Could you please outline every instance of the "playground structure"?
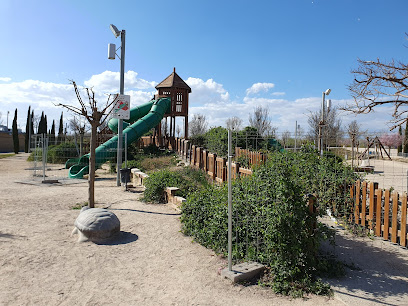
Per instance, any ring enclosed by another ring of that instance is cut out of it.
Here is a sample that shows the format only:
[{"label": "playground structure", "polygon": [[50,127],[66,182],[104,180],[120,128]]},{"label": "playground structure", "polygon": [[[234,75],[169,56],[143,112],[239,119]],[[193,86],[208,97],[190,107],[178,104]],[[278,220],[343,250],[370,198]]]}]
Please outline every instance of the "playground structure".
[{"label": "playground structure", "polygon": [[[371,172],[374,168],[369,165],[369,159],[374,156],[375,157],[381,156],[382,160],[386,154],[389,160],[392,160],[390,156],[384,147],[377,135],[371,139],[367,136],[367,147],[362,153],[358,154],[359,150],[358,144],[356,147],[355,145],[355,141],[353,141],[352,148],[352,167],[355,166],[357,171],[367,171]],[[355,154],[354,151],[356,148],[357,154],[357,163],[358,164],[354,165]],[[374,153],[372,156],[370,150],[372,148],[374,148]],[[383,154],[384,151],[384,156]]]},{"label": "playground structure", "polygon": [[[189,97],[189,93],[191,93],[191,89],[182,79],[176,72],[176,69],[174,68],[172,73],[155,87],[158,90],[158,94],[155,95],[155,99],[166,97],[170,98],[171,102],[171,106],[168,112],[166,112],[164,116],[166,121],[166,127],[167,125],[167,118],[170,118],[170,127],[169,136],[171,144],[174,144],[176,126],[175,121],[176,117],[184,117],[184,138],[188,139],[188,115]],[[162,135],[161,125],[156,128],[158,138],[160,139]]]},{"label": "playground structure", "polygon": [[[162,138],[161,127],[161,122],[164,117],[167,125],[167,118],[170,117],[170,129],[168,137],[170,144],[174,146],[175,132],[175,118],[182,115],[185,119],[184,134],[186,138],[188,135],[188,94],[191,93],[191,89],[181,78],[176,72],[174,67],[173,73],[156,86],[159,93],[155,95],[155,99],[141,105],[132,108],[130,112],[130,120],[123,120],[123,138],[119,140],[117,135],[113,137],[95,149],[96,164],[96,168],[100,167],[102,164],[116,156],[117,152],[118,140],[122,142],[123,146],[132,144],[151,129],[155,127],[154,138],[154,142],[160,146]],[[69,168],[69,178],[80,178],[89,173],[89,159],[90,155],[86,154],[78,158],[69,159],[64,167]],[[113,118],[109,120],[108,125],[111,131],[117,133],[119,120]]]}]

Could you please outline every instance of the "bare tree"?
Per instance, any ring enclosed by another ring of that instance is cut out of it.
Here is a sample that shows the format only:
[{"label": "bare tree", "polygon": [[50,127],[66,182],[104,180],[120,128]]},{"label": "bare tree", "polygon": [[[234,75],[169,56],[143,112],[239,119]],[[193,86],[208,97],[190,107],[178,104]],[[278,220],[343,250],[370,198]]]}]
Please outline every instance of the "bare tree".
[{"label": "bare tree", "polygon": [[[326,123],[323,129],[323,137],[325,145],[334,145],[338,143],[338,141],[342,135],[341,125],[341,121],[338,117],[336,108],[332,108],[328,113],[325,121]],[[319,138],[319,124],[321,120],[321,111],[320,111],[310,113],[308,120],[309,128],[308,138],[317,143]]]},{"label": "bare tree", "polygon": [[227,129],[228,129],[235,132],[240,131],[242,126],[243,121],[241,118],[234,116],[232,117],[227,119],[226,122]]},{"label": "bare tree", "polygon": [[377,61],[365,61],[358,59],[359,67],[351,72],[354,74],[354,79],[349,89],[354,99],[354,105],[346,105],[343,109],[357,113],[368,113],[378,106],[383,105],[393,105],[394,109],[391,122],[393,125],[390,130],[401,125],[408,120],[407,114],[408,98],[408,65],[404,64],[400,62],[396,63],[393,60],[388,63],[384,63],[377,59]]},{"label": "bare tree", "polygon": [[256,128],[261,136],[273,136],[278,128],[272,126],[271,121],[269,117],[269,112],[268,108],[260,106],[257,106],[254,110],[253,114],[249,114],[249,122],[250,126]]},{"label": "bare tree", "polygon": [[176,126],[176,132],[178,138],[180,135],[181,129],[179,125]]},{"label": "bare tree", "polygon": [[83,156],[84,140],[84,136],[87,131],[89,131],[89,126],[86,125],[86,121],[84,120],[80,120],[83,119],[79,116],[74,115],[71,119],[68,120],[68,124],[70,129],[74,132],[75,136],[75,139],[78,135],[79,136],[80,142],[79,156]]},{"label": "bare tree", "polygon": [[364,133],[364,131],[361,131],[361,127],[356,120],[354,120],[350,122],[347,127],[347,133],[351,139],[354,135],[354,137],[357,141]]},{"label": "bare tree", "polygon": [[285,149],[291,137],[291,135],[290,131],[286,130],[282,133],[282,140],[284,147]]},{"label": "bare tree", "polygon": [[80,108],[73,106],[65,104],[59,104],[57,105],[62,106],[80,116],[84,116],[91,126],[90,156],[89,161],[88,194],[88,204],[90,208],[94,208],[95,178],[95,174],[96,160],[95,155],[97,132],[97,128],[106,121],[112,109],[108,110],[116,101],[118,96],[116,93],[114,100],[110,101],[111,95],[109,95],[105,106],[100,112],[98,109],[97,102],[95,99],[95,94],[92,88],[85,88],[88,98],[88,103],[83,102],[79,91],[75,82],[71,81],[73,86],[78,100],[81,106]]},{"label": "bare tree", "polygon": [[207,120],[205,116],[201,114],[194,114],[193,118],[192,119],[189,123],[189,133],[191,137],[197,136],[199,135],[203,135],[207,130],[208,125]]}]

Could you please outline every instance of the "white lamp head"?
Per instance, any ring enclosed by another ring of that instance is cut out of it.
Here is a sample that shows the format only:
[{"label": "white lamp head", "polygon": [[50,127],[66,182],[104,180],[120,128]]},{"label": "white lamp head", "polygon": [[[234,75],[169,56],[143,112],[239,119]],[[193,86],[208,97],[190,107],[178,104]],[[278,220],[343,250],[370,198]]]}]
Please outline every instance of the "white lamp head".
[{"label": "white lamp head", "polygon": [[331,91],[331,89],[328,89],[325,91],[325,95],[329,95]]},{"label": "white lamp head", "polygon": [[110,28],[112,32],[116,38],[120,36],[121,32],[119,31],[115,25],[111,24],[110,23]]}]

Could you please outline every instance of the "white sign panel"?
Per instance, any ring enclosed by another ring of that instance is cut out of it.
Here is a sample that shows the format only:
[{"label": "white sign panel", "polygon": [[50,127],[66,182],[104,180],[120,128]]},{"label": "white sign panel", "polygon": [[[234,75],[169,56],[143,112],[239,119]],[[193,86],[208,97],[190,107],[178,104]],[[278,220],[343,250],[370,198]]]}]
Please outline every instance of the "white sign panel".
[{"label": "white sign panel", "polygon": [[130,119],[130,95],[119,95],[116,104],[115,104],[112,112],[112,116],[113,118],[122,119]]}]

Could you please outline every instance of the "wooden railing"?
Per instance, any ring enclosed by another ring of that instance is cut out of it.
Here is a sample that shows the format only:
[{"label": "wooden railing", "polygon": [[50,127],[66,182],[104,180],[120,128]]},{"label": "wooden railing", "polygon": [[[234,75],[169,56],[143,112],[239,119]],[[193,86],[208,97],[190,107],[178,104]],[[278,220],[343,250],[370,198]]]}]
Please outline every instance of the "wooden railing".
[{"label": "wooden railing", "polygon": [[[219,157],[214,153],[212,153],[202,147],[191,145],[191,141],[183,139],[177,138],[173,141],[175,151],[193,166],[202,170],[207,173],[214,182],[221,183],[227,181],[228,169],[227,159],[224,157]],[[241,157],[245,157],[246,163],[250,166],[263,164],[266,160],[266,154],[258,152],[254,152],[237,147],[235,149],[235,160]],[[241,166],[239,162],[233,162],[231,169],[231,177],[235,179],[242,176],[248,176],[252,174],[252,169]]]},{"label": "wooden railing", "polygon": [[378,189],[378,184],[357,181],[351,188],[350,193],[353,200],[353,205],[351,208],[351,213],[348,217],[349,222],[366,227],[372,231],[376,237],[381,237],[385,240],[389,240],[393,243],[406,247],[408,238],[407,233],[407,192],[400,195],[397,191],[392,192],[389,190]]}]

